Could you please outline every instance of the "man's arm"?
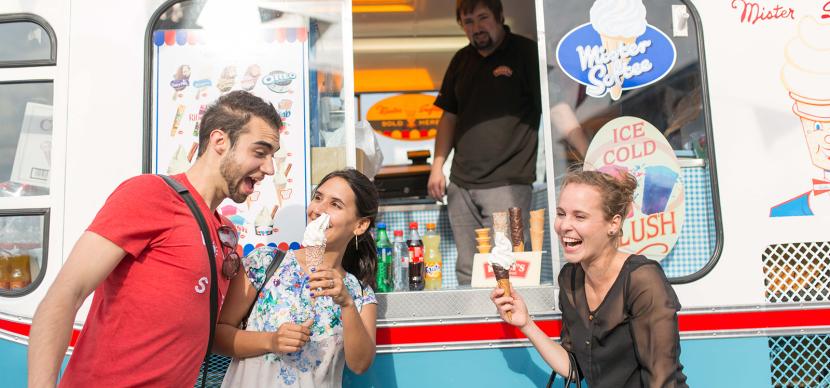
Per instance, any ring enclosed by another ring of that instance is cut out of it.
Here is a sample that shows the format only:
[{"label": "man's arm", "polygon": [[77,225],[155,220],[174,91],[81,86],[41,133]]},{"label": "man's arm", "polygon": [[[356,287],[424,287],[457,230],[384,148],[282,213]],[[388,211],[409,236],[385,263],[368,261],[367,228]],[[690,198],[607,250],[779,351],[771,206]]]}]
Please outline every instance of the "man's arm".
[{"label": "man's arm", "polygon": [[452,142],[457,122],[457,116],[451,112],[444,111],[440,119],[437,129],[435,144],[435,153],[429,178],[428,185],[428,191],[431,196],[437,200],[441,200],[445,194],[446,180],[443,171],[443,166],[449,153],[452,148]]},{"label": "man's arm", "polygon": [[589,145],[589,141],[574,111],[568,103],[560,102],[550,109],[550,113],[551,121],[555,130],[576,150],[580,159],[584,159],[584,157]]},{"label": "man's arm", "polygon": [[118,264],[125,255],[125,251],[117,245],[95,233],[87,231],[83,234],[74,247],[54,282],[36,311],[31,329],[28,359],[29,372],[28,379],[28,386],[33,388],[54,387],[57,382],[58,373],[71,337],[74,318],[82,303],[98,285]]}]

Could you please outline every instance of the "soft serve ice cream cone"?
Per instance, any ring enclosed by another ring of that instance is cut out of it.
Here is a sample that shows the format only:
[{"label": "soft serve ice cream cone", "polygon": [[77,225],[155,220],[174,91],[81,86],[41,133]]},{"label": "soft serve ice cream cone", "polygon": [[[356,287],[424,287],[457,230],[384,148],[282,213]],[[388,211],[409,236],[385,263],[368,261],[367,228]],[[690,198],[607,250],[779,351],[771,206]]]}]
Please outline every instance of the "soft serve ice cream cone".
[{"label": "soft serve ice cream cone", "polygon": [[785,62],[781,74],[782,80],[794,102],[793,112],[800,118],[812,161],[815,166],[826,171],[830,170],[830,141],[825,135],[830,124],[830,66],[830,22],[822,23],[811,17],[806,17],[798,23],[798,35],[787,44],[785,51]]},{"label": "soft serve ice cream cone", "polygon": [[[503,232],[495,232],[495,246],[493,247],[488,260],[494,272],[498,285],[504,292],[504,296],[511,296],[511,287],[509,277],[509,271],[515,262],[515,257],[513,253],[513,246],[511,240]],[[507,312],[507,317],[508,321],[512,320],[512,312]]]},{"label": "soft serve ice cream cone", "polygon": [[[635,44],[636,39],[646,31],[646,10],[641,0],[596,0],[590,10],[590,21],[593,27],[599,34],[606,52],[610,54],[616,52],[625,45]],[[607,63],[607,71],[615,78],[615,84],[609,89],[612,100],[620,99],[623,81],[621,73],[630,60],[630,57],[622,58],[618,56]]]},{"label": "soft serve ice cream cone", "polygon": [[330,222],[330,217],[327,213],[323,213],[314,220],[308,224],[304,232],[302,244],[305,248],[306,258],[307,265],[317,267],[322,263],[322,257],[325,250],[326,242],[325,231],[328,227]]},{"label": "soft serve ice cream cone", "polygon": [[[326,246],[326,241],[325,230],[329,227],[330,221],[330,216],[326,213],[322,213],[314,220],[308,224],[304,232],[302,244],[305,250],[305,257],[306,265],[310,268],[318,268],[322,261]],[[315,305],[315,301],[312,297],[311,301],[312,311],[310,312],[312,317],[314,316],[313,310]],[[322,291],[318,287],[317,292]]]}]

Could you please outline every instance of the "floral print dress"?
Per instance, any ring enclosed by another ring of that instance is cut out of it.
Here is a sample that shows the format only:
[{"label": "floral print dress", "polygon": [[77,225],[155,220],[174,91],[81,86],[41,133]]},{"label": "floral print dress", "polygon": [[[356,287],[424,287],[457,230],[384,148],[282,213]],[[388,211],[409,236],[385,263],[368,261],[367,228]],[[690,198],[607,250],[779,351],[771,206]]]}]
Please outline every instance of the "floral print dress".
[{"label": "floral print dress", "polygon": [[[284,323],[300,324],[313,317],[310,340],[297,352],[285,354],[267,353],[261,356],[232,360],[221,387],[341,387],[345,358],[341,309],[330,297],[322,297],[313,302],[307,284],[306,275],[297,260],[293,251],[289,251],[283,261],[260,293],[250,317],[246,331],[276,331]],[[252,252],[242,260],[246,274],[256,289],[263,283],[266,269],[275,256],[275,248],[261,247]],[[356,277],[348,272],[344,281],[359,313],[364,305],[377,303],[372,287],[362,288]]]}]

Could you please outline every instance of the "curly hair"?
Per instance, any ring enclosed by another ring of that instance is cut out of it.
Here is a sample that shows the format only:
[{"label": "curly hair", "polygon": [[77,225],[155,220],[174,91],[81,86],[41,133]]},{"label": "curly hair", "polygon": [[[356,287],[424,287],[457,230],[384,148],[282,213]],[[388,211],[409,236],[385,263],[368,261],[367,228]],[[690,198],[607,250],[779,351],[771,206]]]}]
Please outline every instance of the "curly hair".
[{"label": "curly hair", "polygon": [[633,201],[633,195],[638,185],[637,181],[629,172],[619,169],[615,169],[615,176],[605,172],[595,171],[586,171],[582,170],[569,172],[564,179],[562,186],[563,191],[568,184],[577,183],[592,186],[598,189],[602,199],[603,212],[606,219],[610,221],[614,216],[619,215],[623,221],[629,212],[629,208]]}]

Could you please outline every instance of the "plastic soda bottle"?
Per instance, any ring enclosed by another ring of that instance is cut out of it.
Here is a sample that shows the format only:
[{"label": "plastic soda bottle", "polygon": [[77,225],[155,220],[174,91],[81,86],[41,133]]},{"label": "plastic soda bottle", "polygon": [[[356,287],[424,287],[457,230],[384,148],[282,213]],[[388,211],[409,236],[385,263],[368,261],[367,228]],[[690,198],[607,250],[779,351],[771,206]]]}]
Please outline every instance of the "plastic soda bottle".
[{"label": "plastic soda bottle", "polygon": [[376,279],[378,292],[388,292],[393,291],[392,274],[393,263],[392,258],[392,246],[389,240],[386,229],[386,224],[381,222],[377,224],[377,240],[376,244],[377,252],[377,272]]},{"label": "plastic soda bottle", "polygon": [[425,289],[430,290],[437,290],[441,289],[442,281],[442,256],[439,248],[440,244],[440,236],[436,231],[436,225],[433,223],[428,223],[426,227],[426,232],[423,237],[425,270]]},{"label": "plastic soda bottle", "polygon": [[394,290],[397,291],[406,291],[409,287],[408,270],[409,258],[408,247],[403,238],[403,230],[394,230],[394,239],[392,247],[392,257],[394,264],[393,268]]},{"label": "plastic soda bottle", "polygon": [[418,232],[418,226],[417,222],[411,222],[409,226],[409,237],[407,242],[409,257],[409,289],[412,291],[418,291],[423,290],[425,286],[424,279],[423,243]]}]

